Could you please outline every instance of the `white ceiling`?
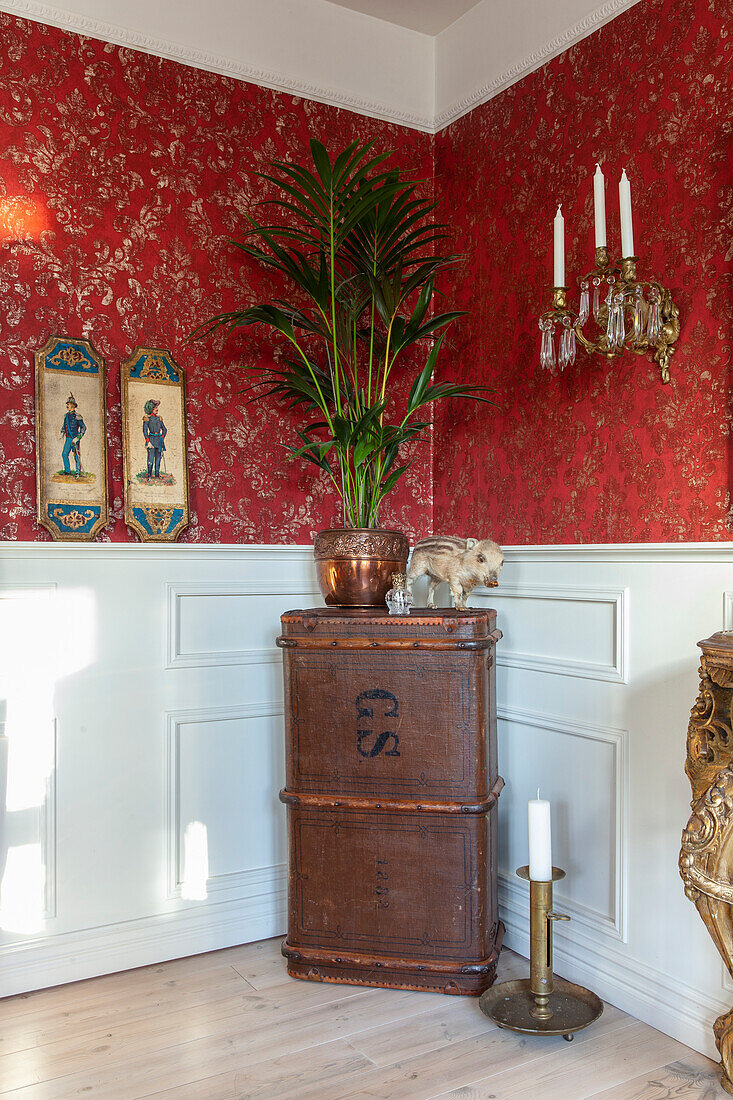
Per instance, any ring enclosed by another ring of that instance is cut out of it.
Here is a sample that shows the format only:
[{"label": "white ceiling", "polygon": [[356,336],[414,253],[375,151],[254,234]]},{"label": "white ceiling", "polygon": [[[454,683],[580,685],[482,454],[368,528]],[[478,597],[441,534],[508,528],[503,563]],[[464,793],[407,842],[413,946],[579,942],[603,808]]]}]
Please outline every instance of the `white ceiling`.
[{"label": "white ceiling", "polygon": [[50,0],[0,0],[0,9],[16,15],[302,97],[434,133],[536,69],[640,0]]},{"label": "white ceiling", "polygon": [[436,36],[472,8],[478,4],[481,0],[328,0],[328,2],[428,35]]}]

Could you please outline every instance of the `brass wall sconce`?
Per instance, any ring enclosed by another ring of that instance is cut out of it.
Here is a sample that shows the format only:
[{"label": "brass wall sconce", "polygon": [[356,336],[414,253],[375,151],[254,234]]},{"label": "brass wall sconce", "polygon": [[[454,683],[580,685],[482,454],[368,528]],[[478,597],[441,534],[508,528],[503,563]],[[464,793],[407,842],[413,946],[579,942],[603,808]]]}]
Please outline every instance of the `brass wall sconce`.
[{"label": "brass wall sconce", "polygon": [[[627,350],[637,355],[651,354],[659,367],[663,384],[670,381],[669,364],[680,332],[679,311],[668,288],[656,280],[637,279],[636,268],[638,257],[633,254],[630,189],[624,171],[619,187],[621,210],[622,245],[623,258],[614,262],[606,245],[604,177],[598,165],[594,182],[596,230],[595,268],[579,278],[580,297],[577,312],[568,306],[564,274],[564,221],[559,207],[554,226],[554,267],[553,308],[540,315],[539,326],[542,336],[539,364],[553,373],[575,363],[578,340],[588,353],[601,354],[610,362]],[[585,332],[591,317],[597,329],[593,335]],[[555,329],[560,330],[556,349]]]}]

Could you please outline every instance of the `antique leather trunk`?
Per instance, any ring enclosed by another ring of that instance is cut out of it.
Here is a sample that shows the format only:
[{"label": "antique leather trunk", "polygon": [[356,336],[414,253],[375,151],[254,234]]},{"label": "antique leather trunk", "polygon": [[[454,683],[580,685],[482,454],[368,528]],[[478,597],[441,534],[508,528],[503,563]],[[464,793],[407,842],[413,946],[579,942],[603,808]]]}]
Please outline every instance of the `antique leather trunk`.
[{"label": "antique leather trunk", "polygon": [[284,950],[290,975],[308,979],[478,995],[493,982],[503,933],[497,910],[495,805],[504,782],[497,773],[494,684],[495,610],[416,610],[406,617],[394,617],[375,609],[327,609],[292,611],[282,616],[286,730],[286,787],[279,795],[288,808],[289,856],[289,920]]}]

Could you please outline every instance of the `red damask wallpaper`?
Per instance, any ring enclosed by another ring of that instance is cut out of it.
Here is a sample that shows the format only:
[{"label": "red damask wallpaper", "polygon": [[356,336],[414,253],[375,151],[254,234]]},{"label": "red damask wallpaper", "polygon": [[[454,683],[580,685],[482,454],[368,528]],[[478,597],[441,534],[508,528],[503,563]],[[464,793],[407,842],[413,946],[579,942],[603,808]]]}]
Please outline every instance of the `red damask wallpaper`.
[{"label": "red damask wallpaper", "polygon": [[[458,306],[471,312],[455,329],[452,374],[496,387],[497,411],[481,406],[441,411],[436,424],[435,475],[435,528],[493,538],[506,544],[717,540],[733,538],[731,515],[731,345],[733,338],[731,283],[731,75],[729,7],[725,0],[644,0],[573,48],[448,128],[436,140],[436,191],[447,196],[444,213],[459,225],[458,249],[468,255],[459,279],[446,289]],[[648,359],[625,355],[614,368],[580,350],[576,364],[558,378],[540,370],[537,314],[549,306],[552,277],[552,222],[557,204],[562,201],[566,227],[566,283],[593,265],[592,177],[596,160],[605,170],[609,247],[619,253],[618,179],[624,166],[631,181],[639,275],[655,275],[670,286],[681,311],[682,329],[669,386],[661,386],[657,367]]]},{"label": "red damask wallpaper", "polygon": [[[289,417],[268,401],[249,405],[239,393],[245,378],[234,364],[271,353],[256,338],[243,336],[214,346],[183,343],[195,325],[218,311],[252,303],[265,288],[263,276],[227,242],[242,230],[243,214],[263,193],[255,172],[271,157],[305,158],[312,135],[335,151],[356,138],[377,138],[379,149],[395,149],[395,162],[432,184],[434,139],[422,134],[0,13],[0,508],[0,539],[48,539],[35,520],[33,353],[52,334],[83,336],[107,359],[111,524],[100,537],[122,541],[134,538],[123,523],[119,366],[137,344],[168,347],[187,373],[192,524],[181,541],[308,542],[316,530],[338,524],[334,494],[303,465],[283,461],[282,443],[289,439]],[[430,529],[432,507],[429,445],[425,444],[395,497],[383,510],[383,525],[399,526],[413,536]],[[8,213],[15,198],[32,198],[36,214],[19,225]]]},{"label": "red damask wallpaper", "polygon": [[[269,157],[304,157],[313,134],[334,150],[356,137],[373,138],[420,178],[433,179],[467,260],[445,291],[469,316],[457,323],[446,346],[444,373],[495,386],[498,409],[456,403],[438,411],[434,459],[425,445],[382,519],[414,537],[436,529],[493,536],[503,543],[730,539],[731,521],[730,371],[733,310],[730,286],[730,65],[724,0],[646,0],[433,139],[426,135],[0,14],[0,539],[49,538],[35,523],[33,352],[52,333],[87,336],[107,359],[112,520],[102,538],[132,539],[122,519],[119,364],[137,344],[169,346],[188,374],[192,524],[184,538],[192,541],[307,542],[318,529],[338,522],[335,501],[327,485],[280,455],[291,422],[271,403],[246,404],[236,363],[272,354],[255,335],[209,345],[183,343],[195,324],[221,309],[249,303],[267,289],[264,277],[226,243],[241,230],[243,212],[262,195],[255,172]],[[655,274],[672,287],[683,318],[670,386],[663,387],[650,360],[625,357],[613,369],[580,351],[575,367],[556,379],[539,370],[537,312],[549,304],[552,216],[559,200],[566,218],[568,278],[591,265],[593,242],[591,175],[598,159],[606,172],[609,244],[618,243],[617,179],[625,166],[632,185],[639,274]],[[21,231],[1,213],[17,196],[33,199],[36,212]]]}]

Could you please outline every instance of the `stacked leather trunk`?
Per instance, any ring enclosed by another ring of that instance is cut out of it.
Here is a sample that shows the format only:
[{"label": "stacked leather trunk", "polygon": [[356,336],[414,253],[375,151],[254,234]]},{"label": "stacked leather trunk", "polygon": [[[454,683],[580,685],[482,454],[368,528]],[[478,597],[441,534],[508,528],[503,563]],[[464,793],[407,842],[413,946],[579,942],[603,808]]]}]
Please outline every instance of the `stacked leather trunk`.
[{"label": "stacked leather trunk", "polygon": [[286,788],[279,795],[288,808],[289,850],[289,923],[283,950],[290,975],[308,979],[478,995],[493,982],[503,933],[497,910],[496,851],[496,801],[504,783],[497,772],[494,672],[494,648],[499,637],[494,610],[417,610],[405,617],[392,617],[377,610],[327,608],[288,612],[282,616],[286,729]]}]

